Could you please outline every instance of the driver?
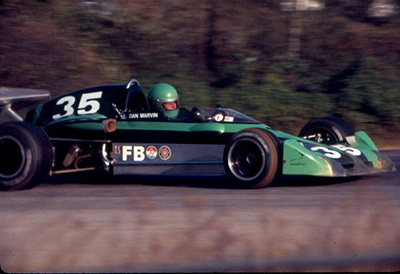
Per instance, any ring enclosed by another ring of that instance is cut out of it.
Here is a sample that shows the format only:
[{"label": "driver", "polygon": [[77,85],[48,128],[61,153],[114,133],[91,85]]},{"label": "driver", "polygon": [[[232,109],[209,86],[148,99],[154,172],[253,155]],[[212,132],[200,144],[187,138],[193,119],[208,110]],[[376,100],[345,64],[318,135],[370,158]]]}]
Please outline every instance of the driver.
[{"label": "driver", "polygon": [[162,112],[167,118],[172,119],[183,119],[187,118],[187,115],[189,111],[183,108],[179,110],[179,97],[177,92],[175,88],[168,84],[164,83],[160,83],[155,85],[150,89],[148,97],[149,105],[151,109]]}]

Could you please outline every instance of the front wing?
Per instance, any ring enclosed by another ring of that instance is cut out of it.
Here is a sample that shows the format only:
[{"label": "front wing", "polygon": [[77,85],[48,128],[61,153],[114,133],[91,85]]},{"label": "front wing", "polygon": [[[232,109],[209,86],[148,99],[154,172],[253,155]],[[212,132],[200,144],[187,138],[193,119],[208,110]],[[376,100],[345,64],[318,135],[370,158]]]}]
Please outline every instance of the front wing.
[{"label": "front wing", "polygon": [[330,177],[341,177],[365,175],[396,170],[394,163],[387,157],[378,151],[378,150],[366,133],[362,132],[356,132],[351,145],[336,145],[330,146],[319,144],[302,139],[296,138],[285,140],[283,143],[283,160],[282,173],[286,175],[300,175]]}]

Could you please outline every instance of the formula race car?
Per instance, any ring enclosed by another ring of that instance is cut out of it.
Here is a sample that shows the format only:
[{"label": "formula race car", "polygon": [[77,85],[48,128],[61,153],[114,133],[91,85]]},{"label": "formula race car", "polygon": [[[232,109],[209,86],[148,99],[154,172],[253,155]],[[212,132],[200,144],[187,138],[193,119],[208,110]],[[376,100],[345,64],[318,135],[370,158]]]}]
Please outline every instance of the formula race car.
[{"label": "formula race car", "polygon": [[82,89],[45,101],[29,111],[24,119],[17,113],[20,109],[49,97],[49,93],[45,91],[0,90],[0,186],[2,190],[16,190],[34,187],[49,175],[91,170],[116,175],[208,175],[227,175],[238,187],[259,188],[269,185],[280,175],[303,175],[327,177],[338,177],[355,176],[395,170],[395,166],[391,160],[380,153],[366,133],[358,132],[339,118],[331,117],[312,120],[301,129],[298,137],[278,131],[235,110],[221,107],[202,109],[178,109],[183,114],[172,118],[150,105],[138,81],[131,78],[126,84],[106,85]]}]

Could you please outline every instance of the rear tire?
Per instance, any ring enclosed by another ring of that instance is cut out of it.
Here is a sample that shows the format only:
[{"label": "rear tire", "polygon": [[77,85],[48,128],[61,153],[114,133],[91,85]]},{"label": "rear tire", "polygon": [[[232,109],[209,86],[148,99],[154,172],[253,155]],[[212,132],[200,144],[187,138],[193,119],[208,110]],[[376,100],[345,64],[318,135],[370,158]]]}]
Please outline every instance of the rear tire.
[{"label": "rear tire", "polygon": [[15,190],[28,189],[37,185],[49,172],[51,168],[53,160],[53,155],[52,146],[49,138],[45,132],[40,128],[32,124],[25,122],[10,122],[0,126],[0,190]]},{"label": "rear tire", "polygon": [[279,163],[278,148],[278,140],[274,135],[264,130],[256,128],[251,128],[240,131],[232,136],[225,148],[224,155],[224,166],[227,174],[239,187],[248,188],[261,188],[265,187],[273,182],[278,172]]},{"label": "rear tire", "polygon": [[325,117],[312,120],[305,125],[300,131],[299,136],[300,137],[320,143],[328,145],[339,144],[348,144],[346,138],[354,135],[354,130],[352,126],[345,122],[341,119],[336,117]]}]

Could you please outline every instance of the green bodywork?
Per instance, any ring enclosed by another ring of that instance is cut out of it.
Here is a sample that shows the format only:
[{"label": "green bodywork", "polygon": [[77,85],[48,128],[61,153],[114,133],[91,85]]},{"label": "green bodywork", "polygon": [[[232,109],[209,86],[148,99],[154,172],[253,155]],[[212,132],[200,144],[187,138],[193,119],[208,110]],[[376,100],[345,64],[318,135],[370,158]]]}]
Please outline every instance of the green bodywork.
[{"label": "green bodywork", "polygon": [[[223,123],[211,122],[201,123],[162,121],[123,121],[121,120],[117,122],[117,130],[122,131],[154,131],[155,135],[158,131],[198,133],[211,132],[218,134],[233,134],[247,128],[260,128],[269,131],[279,139],[282,149],[281,160],[282,174],[287,175],[299,175],[333,177],[342,177],[368,173],[365,167],[344,169],[339,162],[324,155],[324,153],[312,151],[305,146],[305,144],[313,146],[324,147],[346,157],[349,157],[345,152],[334,147],[316,143],[311,141],[275,130],[264,124],[260,123]],[[375,170],[392,169],[382,158],[375,145],[365,132],[360,131],[355,133],[353,147],[360,151]],[[61,119],[48,124],[47,126],[52,126],[56,124],[63,124],[65,128],[103,132],[102,122],[108,117],[96,113],[95,115],[73,116]],[[222,164],[222,154],[220,164]]]},{"label": "green bodywork", "polygon": [[[28,121],[44,128],[51,138],[57,138],[84,139],[86,143],[94,139],[123,145],[136,144],[166,144],[170,141],[181,154],[181,162],[190,163],[198,163],[197,159],[192,159],[185,150],[192,145],[200,145],[199,149],[204,150],[204,155],[211,155],[212,163],[218,162],[222,167],[223,163],[223,150],[230,137],[241,130],[249,128],[258,128],[271,132],[279,141],[279,149],[280,171],[285,175],[303,175],[339,177],[367,174],[378,172],[394,170],[394,163],[379,153],[375,145],[365,132],[357,132],[348,141],[346,146],[330,146],[317,143],[276,130],[232,109],[214,108],[201,110],[206,120],[197,120],[195,116],[185,120],[172,119],[156,109],[148,109],[148,106],[130,106],[128,102],[141,102],[133,96],[140,95],[145,102],[143,90],[134,81],[127,85],[112,85],[89,88],[69,93],[53,99],[42,104],[30,112]],[[103,122],[108,119],[115,119],[117,123],[116,131],[112,133],[105,132]],[[159,163],[165,165],[173,165],[173,159]],[[144,119],[139,115],[144,113],[150,115]],[[177,148],[175,144],[182,144],[181,149]],[[211,163],[204,160],[203,165]],[[216,145],[220,148],[215,150]],[[169,138],[167,142],[164,137]]]},{"label": "green bodywork", "polygon": [[[338,177],[353,176],[377,172],[385,170],[386,171],[395,170],[393,163],[381,154],[373,142],[364,131],[355,132],[354,137],[355,140],[353,145],[347,147],[351,149],[357,149],[366,160],[363,162],[356,157],[352,157],[345,152],[334,147],[316,143],[276,131],[273,133],[281,137],[287,138],[283,143],[283,160],[282,173],[289,175],[310,175],[317,176]],[[350,157],[354,162],[354,166],[345,168],[336,160],[325,156],[324,154],[311,151],[304,146],[305,142],[320,147],[324,147],[331,151],[339,153],[344,157]]]}]

